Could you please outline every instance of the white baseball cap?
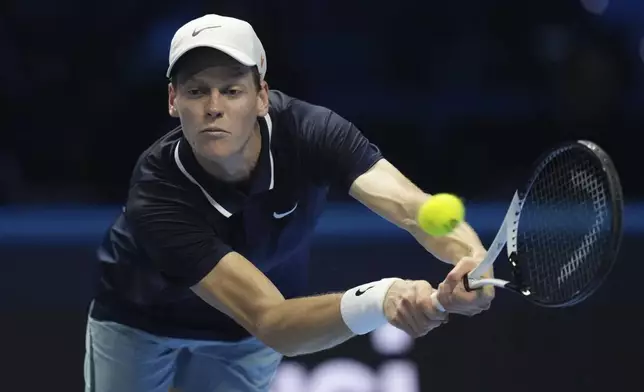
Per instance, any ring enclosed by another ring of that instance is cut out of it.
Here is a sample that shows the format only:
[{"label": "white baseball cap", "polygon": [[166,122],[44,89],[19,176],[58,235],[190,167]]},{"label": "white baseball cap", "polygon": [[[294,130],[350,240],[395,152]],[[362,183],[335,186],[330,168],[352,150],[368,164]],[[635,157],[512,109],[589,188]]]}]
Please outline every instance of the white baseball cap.
[{"label": "white baseball cap", "polygon": [[201,47],[207,47],[222,51],[246,66],[257,66],[261,79],[265,76],[267,68],[266,57],[263,46],[251,25],[247,22],[239,19],[212,14],[208,14],[188,22],[177,30],[171,42],[169,54],[169,64],[166,77],[170,77],[172,69],[181,56],[193,49]]}]

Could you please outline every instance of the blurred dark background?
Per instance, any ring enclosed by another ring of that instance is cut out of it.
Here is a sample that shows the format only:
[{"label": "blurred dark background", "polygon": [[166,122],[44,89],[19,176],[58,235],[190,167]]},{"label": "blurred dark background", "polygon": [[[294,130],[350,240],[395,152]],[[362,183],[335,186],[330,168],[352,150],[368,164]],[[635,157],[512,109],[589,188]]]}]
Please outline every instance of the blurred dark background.
[{"label": "blurred dark background", "polygon": [[[639,243],[644,239],[644,188],[639,180],[644,161],[639,139],[644,122],[644,0],[478,0],[369,2],[359,1],[216,0],[169,3],[136,0],[114,3],[101,2],[14,0],[0,6],[0,81],[1,85],[0,200],[0,309],[2,313],[3,380],[9,391],[81,390],[85,313],[94,283],[95,247],[124,200],[131,170],[138,155],[152,142],[177,124],[167,114],[167,51],[174,31],[188,20],[212,12],[246,19],[254,26],[267,52],[270,87],[334,110],[355,123],[406,174],[427,192],[455,192],[467,199],[472,222],[488,244],[503,216],[503,209],[531,163],[545,149],[564,140],[587,139],[597,142],[613,157],[621,176],[627,201],[626,236],[618,267],[607,285],[587,303],[568,311],[544,311],[499,294],[491,311],[472,319],[457,319],[406,350],[376,351],[370,337],[361,337],[337,349],[287,362],[275,391],[371,391],[488,390],[477,383],[490,383],[503,390],[599,391],[609,387],[643,391],[644,322],[630,277],[644,274]],[[448,271],[406,236],[335,192],[316,244],[311,291],[341,289],[373,277],[396,274],[438,282]],[[391,329],[385,335],[401,347],[410,343]]]}]

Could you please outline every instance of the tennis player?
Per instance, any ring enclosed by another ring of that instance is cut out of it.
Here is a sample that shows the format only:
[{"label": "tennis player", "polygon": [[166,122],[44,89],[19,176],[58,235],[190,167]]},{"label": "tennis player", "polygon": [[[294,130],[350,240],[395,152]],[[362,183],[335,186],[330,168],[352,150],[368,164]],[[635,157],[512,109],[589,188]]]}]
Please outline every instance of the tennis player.
[{"label": "tennis player", "polygon": [[[486,252],[470,225],[462,224],[449,236],[434,239],[418,228],[414,219],[419,206],[429,197],[391,165],[354,125],[332,111],[266,87],[267,56],[251,25],[242,20],[210,14],[188,22],[177,31],[171,43],[168,71],[169,114],[179,119],[181,126],[164,135],[142,154],[135,165],[125,208],[107,233],[98,252],[101,268],[100,288],[90,307],[86,337],[85,382],[87,392],[164,392],[173,387],[185,392],[267,391],[281,359],[327,349],[389,323],[417,338],[443,324],[450,312],[473,316],[489,307],[494,292],[466,292],[459,283],[463,275],[473,269]],[[456,265],[439,288],[439,299],[445,310],[437,310],[429,297],[435,289],[426,281],[409,281],[392,277],[359,285],[344,292],[303,298],[312,233],[331,186],[342,190],[415,237],[419,243],[440,260]]]}]

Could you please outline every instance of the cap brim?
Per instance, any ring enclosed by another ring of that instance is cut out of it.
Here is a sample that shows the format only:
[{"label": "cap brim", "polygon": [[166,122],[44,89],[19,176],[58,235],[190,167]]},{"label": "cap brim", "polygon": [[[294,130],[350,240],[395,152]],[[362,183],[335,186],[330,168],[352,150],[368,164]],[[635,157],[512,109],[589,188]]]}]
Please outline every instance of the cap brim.
[{"label": "cap brim", "polygon": [[238,50],[222,44],[201,42],[202,43],[196,43],[192,45],[187,46],[176,56],[174,60],[170,63],[166,73],[166,77],[169,78],[171,74],[172,69],[177,62],[182,57],[191,50],[198,48],[209,48],[217,50],[227,54],[236,60],[243,64],[247,66],[257,66],[256,62],[252,60],[249,56]]}]

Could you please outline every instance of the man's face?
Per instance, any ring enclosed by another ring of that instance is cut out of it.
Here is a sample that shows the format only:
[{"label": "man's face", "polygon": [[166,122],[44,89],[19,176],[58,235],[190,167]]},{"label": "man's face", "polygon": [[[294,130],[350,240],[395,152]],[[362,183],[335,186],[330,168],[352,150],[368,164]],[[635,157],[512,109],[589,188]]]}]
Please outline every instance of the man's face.
[{"label": "man's face", "polygon": [[268,108],[268,94],[266,84],[262,81],[262,88],[258,92],[251,71],[238,63],[214,50],[206,50],[190,57],[182,66],[176,78],[176,87],[169,85],[169,107],[170,115],[180,118],[184,135],[191,145],[195,153],[209,160],[220,161],[241,152],[253,133],[257,122],[257,117],[266,115]]}]

